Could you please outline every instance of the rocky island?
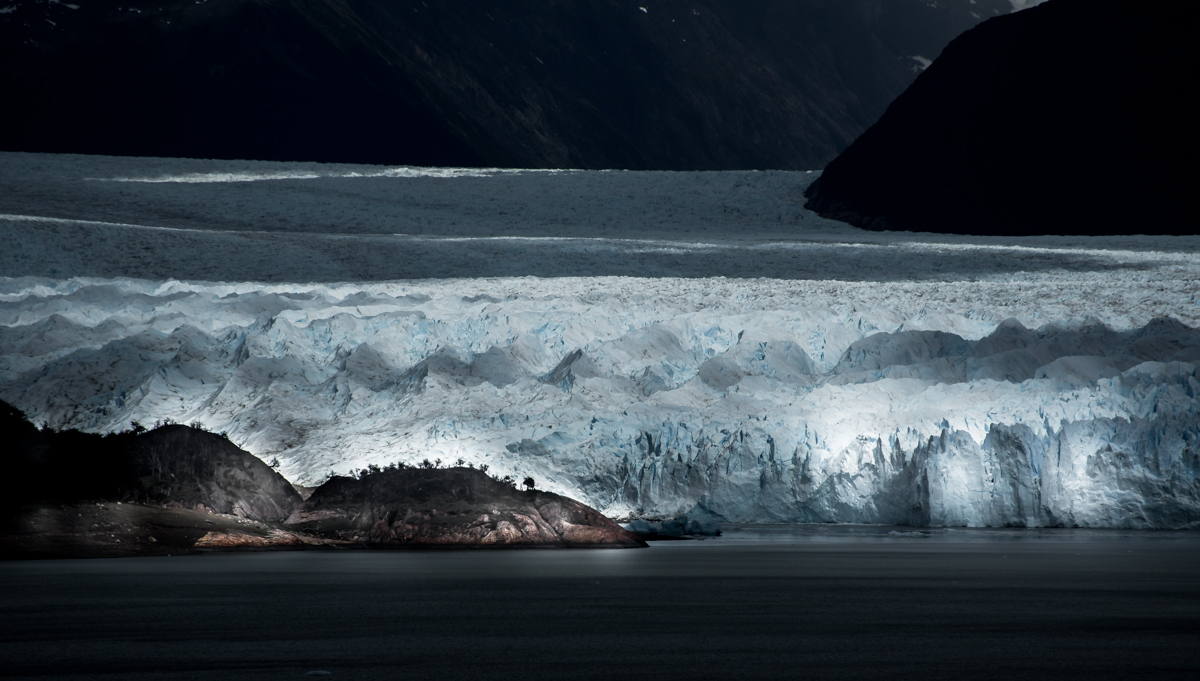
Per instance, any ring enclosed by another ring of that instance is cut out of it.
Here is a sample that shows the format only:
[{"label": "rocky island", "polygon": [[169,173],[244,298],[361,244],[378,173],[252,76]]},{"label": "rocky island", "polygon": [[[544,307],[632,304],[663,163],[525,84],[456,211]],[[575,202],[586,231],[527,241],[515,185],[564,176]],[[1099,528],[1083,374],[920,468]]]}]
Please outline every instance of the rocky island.
[{"label": "rocky island", "polygon": [[0,457],[15,482],[0,505],[0,558],[108,557],[173,554],[242,549],[476,547],[643,547],[646,543],[590,507],[560,495],[532,489],[518,490],[514,481],[465,466],[451,468],[395,466],[365,470],[356,477],[333,477],[306,498],[273,468],[223,437],[194,426],[163,423],[148,431],[136,425],[128,431],[106,435],[36,428],[18,409],[0,401]]},{"label": "rocky island", "polygon": [[504,478],[498,479],[474,468],[460,467],[445,469],[396,466],[364,472],[359,478],[333,477],[315,491],[287,521],[287,525],[307,534],[376,545],[441,546],[451,545],[508,546],[643,546],[641,541],[591,507],[557,494],[530,489],[522,491]]}]

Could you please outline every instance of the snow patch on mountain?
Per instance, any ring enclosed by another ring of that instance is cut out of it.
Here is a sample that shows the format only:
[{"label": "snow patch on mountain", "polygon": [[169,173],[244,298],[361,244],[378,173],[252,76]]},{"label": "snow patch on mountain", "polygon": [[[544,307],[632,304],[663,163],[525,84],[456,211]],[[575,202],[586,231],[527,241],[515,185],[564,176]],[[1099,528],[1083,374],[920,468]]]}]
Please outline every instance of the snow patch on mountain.
[{"label": "snow patch on mountain", "polygon": [[1009,0],[1013,7],[1012,11],[1015,12],[1019,11],[1039,5],[1048,0]]}]

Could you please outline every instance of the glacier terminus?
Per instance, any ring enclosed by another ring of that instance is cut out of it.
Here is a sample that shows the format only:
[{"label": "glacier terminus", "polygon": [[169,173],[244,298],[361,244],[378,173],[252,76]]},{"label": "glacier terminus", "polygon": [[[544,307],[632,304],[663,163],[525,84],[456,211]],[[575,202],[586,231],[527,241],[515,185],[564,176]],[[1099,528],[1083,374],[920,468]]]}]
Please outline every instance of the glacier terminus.
[{"label": "glacier terminus", "polygon": [[[617,518],[689,518],[743,522],[824,522],[948,526],[1188,528],[1200,521],[1200,240],[1193,237],[1045,237],[1023,241],[938,235],[866,233],[804,211],[802,192],[815,173],[688,173],[463,171],[41,156],[36,202],[11,170],[29,158],[0,153],[12,193],[0,207],[0,234],[25,246],[0,257],[0,396],[43,425],[104,432],[168,419],[221,431],[301,485],[377,464],[463,459],[573,497]],[[401,215],[420,216],[420,224],[398,224]]]}]

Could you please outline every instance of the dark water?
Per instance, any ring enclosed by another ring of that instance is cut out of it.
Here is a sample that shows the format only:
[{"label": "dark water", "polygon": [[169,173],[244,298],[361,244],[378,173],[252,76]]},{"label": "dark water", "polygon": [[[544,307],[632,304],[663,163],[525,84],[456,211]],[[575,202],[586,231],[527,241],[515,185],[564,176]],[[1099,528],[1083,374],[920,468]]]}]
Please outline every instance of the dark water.
[{"label": "dark water", "polygon": [[1078,531],[959,531],[917,536],[888,535],[889,528],[754,527],[729,529],[721,539],[656,544],[645,550],[397,552],[305,552],[0,564],[0,677],[69,679],[290,679],[323,669],[335,679],[828,679],[851,678],[976,679],[1200,678],[1200,534]]}]

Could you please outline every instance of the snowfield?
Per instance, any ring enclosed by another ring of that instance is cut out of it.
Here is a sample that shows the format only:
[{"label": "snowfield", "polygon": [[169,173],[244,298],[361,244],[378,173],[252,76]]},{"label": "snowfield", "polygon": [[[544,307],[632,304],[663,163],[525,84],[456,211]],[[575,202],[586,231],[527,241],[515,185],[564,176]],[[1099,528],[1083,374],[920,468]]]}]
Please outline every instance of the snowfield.
[{"label": "snowfield", "polygon": [[278,457],[288,478],[307,485],[375,463],[464,460],[523,477],[620,517],[674,517],[745,521],[819,521],[946,525],[1188,527],[1200,522],[1200,239],[1191,237],[989,239],[863,232],[804,211],[802,192],[816,173],[668,173],[453,170],[6,154],[0,160],[0,395],[40,423],[104,431],[165,419],[202,423],[265,459]]}]

